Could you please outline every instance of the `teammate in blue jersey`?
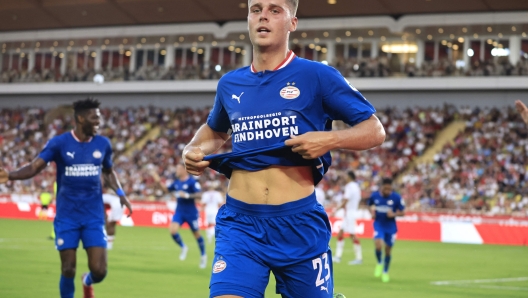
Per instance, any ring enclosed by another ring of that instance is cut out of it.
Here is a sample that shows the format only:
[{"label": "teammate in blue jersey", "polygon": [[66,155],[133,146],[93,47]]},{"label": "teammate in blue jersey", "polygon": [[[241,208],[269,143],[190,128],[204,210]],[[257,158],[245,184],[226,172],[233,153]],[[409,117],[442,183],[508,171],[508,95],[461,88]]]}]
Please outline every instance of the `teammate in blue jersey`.
[{"label": "teammate in blue jersey", "polygon": [[[382,181],[381,190],[372,194],[368,201],[370,208],[371,215],[374,220],[374,231],[375,253],[377,260],[377,264],[375,268],[375,277],[381,277],[383,282],[390,282],[388,271],[391,259],[391,253],[396,237],[397,232],[396,217],[404,215],[405,203],[399,194],[393,190],[392,179],[385,177]],[[385,245],[385,256],[383,264],[382,262],[382,252],[383,242]]]},{"label": "teammate in blue jersey", "polygon": [[107,262],[105,226],[105,215],[102,195],[101,174],[107,186],[113,189],[120,198],[121,204],[128,208],[128,216],[132,214],[131,205],[122,189],[115,173],[112,168],[112,150],[110,140],[96,134],[100,124],[99,101],[91,99],[77,101],[73,104],[75,123],[75,128],[71,131],[50,139],[38,156],[29,164],[9,173],[0,167],[0,183],[4,183],[10,180],[22,180],[31,178],[39,173],[52,161],[56,162],[57,179],[56,216],[54,222],[56,248],[59,250],[61,262],[60,297],[65,298],[74,298],[74,279],[76,271],[76,251],[81,239],[87,253],[89,272],[82,275],[83,293],[85,298],[93,297],[93,291],[92,284],[101,282],[107,274]]},{"label": "teammate in blue jersey", "polygon": [[180,227],[186,222],[191,229],[198,243],[201,254],[199,267],[202,269],[206,268],[207,258],[204,240],[200,233],[198,221],[199,217],[199,212],[196,206],[196,200],[201,198],[201,188],[200,183],[187,173],[183,164],[178,164],[176,167],[176,179],[168,188],[160,182],[160,178],[156,173],[152,173],[152,175],[164,191],[174,193],[177,199],[177,205],[169,229],[173,239],[181,247],[180,260],[185,260],[188,251],[188,247],[184,243],[179,233]]},{"label": "teammate in blue jersey", "polygon": [[[329,151],[336,149],[365,150],[383,143],[385,133],[371,104],[333,68],[323,64],[299,58],[288,48],[289,33],[296,30],[298,21],[295,16],[299,0],[248,0],[248,29],[253,48],[253,60],[250,67],[244,67],[226,74],[219,81],[214,105],[207,120],[183,151],[186,168],[190,174],[199,175],[209,166],[230,177],[226,203],[220,209],[217,216],[215,254],[210,285],[210,297],[263,297],[269,278],[270,271],[274,272],[277,284],[276,291],[284,297],[333,297],[332,261],[329,246],[331,228],[325,209],[315,200],[314,187],[320,180],[331,162]],[[211,155],[231,138],[233,152],[222,155]],[[340,131],[331,131],[332,120],[342,120],[353,127]]]}]

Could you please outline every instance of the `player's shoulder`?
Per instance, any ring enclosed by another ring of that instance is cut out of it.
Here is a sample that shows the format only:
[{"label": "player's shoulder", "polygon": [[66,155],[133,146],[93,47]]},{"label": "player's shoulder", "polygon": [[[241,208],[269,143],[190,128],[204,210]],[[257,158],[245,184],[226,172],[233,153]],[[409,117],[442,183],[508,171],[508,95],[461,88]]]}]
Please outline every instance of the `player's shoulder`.
[{"label": "player's shoulder", "polygon": [[400,194],[398,192],[394,191],[393,191],[392,195],[394,199],[402,200],[402,198]]},{"label": "player's shoulder", "polygon": [[59,146],[68,142],[72,142],[75,141],[75,140],[71,134],[71,132],[66,132],[59,135],[57,135],[49,139],[46,144],[45,147],[55,146]]},{"label": "player's shoulder", "polygon": [[321,62],[310,60],[304,58],[296,57],[297,58],[292,61],[292,66],[299,69],[304,70],[302,71],[307,70],[306,74],[313,73],[315,73],[321,75],[330,74],[334,74],[339,73],[335,68],[331,66]]},{"label": "player's shoulder", "polygon": [[381,193],[378,191],[376,191],[372,193],[371,196],[372,199],[377,199],[381,197]]},{"label": "player's shoulder", "polygon": [[236,83],[240,81],[240,79],[245,78],[250,72],[249,66],[245,66],[234,70],[229,71],[220,78],[218,83],[218,87],[221,87],[232,83]]},{"label": "player's shoulder", "polygon": [[105,136],[99,135],[95,135],[94,137],[94,141],[100,143],[107,145],[110,145],[111,147],[111,142],[109,138]]}]

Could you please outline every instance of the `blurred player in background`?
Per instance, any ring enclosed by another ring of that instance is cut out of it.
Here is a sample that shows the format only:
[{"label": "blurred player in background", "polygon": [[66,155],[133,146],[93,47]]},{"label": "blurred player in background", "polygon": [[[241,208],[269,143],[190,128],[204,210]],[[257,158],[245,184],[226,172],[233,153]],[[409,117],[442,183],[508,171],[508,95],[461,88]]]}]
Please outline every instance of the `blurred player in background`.
[{"label": "blurred player in background", "polygon": [[355,181],[356,177],[353,171],[348,171],[347,173],[345,189],[340,204],[337,206],[336,211],[344,208],[345,212],[343,223],[337,237],[337,243],[336,252],[334,260],[337,264],[340,262],[343,252],[345,243],[344,240],[344,233],[348,233],[353,244],[356,259],[349,262],[349,265],[357,265],[362,264],[362,249],[358,238],[357,238],[355,229],[356,225],[356,216],[361,198],[361,190],[358,183]]},{"label": "blurred player in background", "polygon": [[48,208],[51,203],[52,203],[53,199],[53,195],[49,192],[48,192],[46,188],[43,187],[43,191],[41,193],[39,197],[41,205],[41,207],[40,211],[38,215],[39,220],[46,220],[48,216]]},{"label": "blurred player in background", "polygon": [[324,208],[326,204],[326,196],[322,183],[319,183],[315,188],[315,194],[317,202],[321,204]]},{"label": "blurred player in background", "polygon": [[112,168],[112,150],[110,140],[97,134],[100,123],[99,101],[92,99],[76,101],[73,105],[74,110],[75,126],[73,130],[50,139],[41,152],[31,163],[9,173],[4,169],[0,167],[0,183],[4,183],[10,180],[23,180],[31,178],[39,173],[52,161],[56,162],[57,174],[57,210],[54,224],[56,235],[56,246],[60,253],[61,265],[60,294],[61,298],[73,298],[75,289],[74,284],[74,279],[76,271],[76,250],[81,239],[88,255],[88,265],[90,272],[82,275],[83,290],[83,297],[88,298],[94,297],[92,284],[101,282],[107,274],[106,236],[104,230],[104,207],[102,201],[102,191],[101,174],[108,186],[114,190],[120,197],[120,202],[128,208],[130,217],[132,210],[131,206],[122,189]]},{"label": "blurred player in background", "polygon": [[103,193],[103,203],[106,205],[104,206],[109,208],[109,211],[106,215],[106,223],[105,228],[106,226],[107,240],[107,249],[110,250],[113,248],[113,244],[115,239],[116,229],[117,222],[120,221],[124,213],[124,210],[121,204],[119,197],[113,194],[109,193]]},{"label": "blurred player in background", "polygon": [[[298,58],[288,48],[289,36],[297,27],[297,0],[248,0],[248,29],[253,48],[253,60],[251,66],[232,71],[222,77],[218,84],[215,102],[206,124],[202,125],[183,152],[186,168],[192,175],[201,175],[207,166],[212,166],[230,178],[226,203],[220,210],[217,217],[215,257],[210,286],[210,297],[263,297],[272,270],[277,282],[276,291],[285,297],[329,298],[333,296],[332,255],[328,245],[331,237],[331,227],[325,210],[316,200],[314,190],[331,163],[330,151],[336,149],[365,150],[382,144],[385,135],[381,124],[374,114],[375,108],[333,68],[323,64]],[[231,136],[233,151],[226,154],[209,156],[220,148]],[[332,120],[342,120],[353,127],[345,130],[331,131]]]},{"label": "blurred player in background", "polygon": [[[374,220],[374,232],[375,252],[377,263],[374,274],[376,278],[381,276],[383,282],[389,282],[389,276],[388,272],[391,259],[392,248],[396,240],[397,228],[395,217],[399,216],[403,216],[405,207],[404,202],[399,194],[393,190],[392,179],[388,178],[383,178],[380,191],[374,192],[369,199],[368,203],[372,217]],[[385,245],[385,257],[382,264],[382,249],[384,243]]]},{"label": "blurred player in background", "polygon": [[195,180],[193,176],[189,175],[182,164],[176,165],[176,180],[168,187],[161,183],[159,175],[152,171],[152,175],[154,179],[166,193],[174,193],[177,199],[176,209],[169,228],[173,240],[181,247],[180,260],[185,260],[188,252],[188,248],[184,243],[179,233],[180,227],[186,222],[192,230],[193,234],[197,241],[201,255],[199,266],[202,270],[206,267],[207,259],[204,240],[200,233],[198,220],[199,218],[199,212],[196,205],[196,200],[201,198],[201,187],[199,182]]},{"label": "blurred player in background", "polygon": [[205,224],[207,227],[206,234],[209,242],[211,242],[215,236],[215,231],[216,217],[219,209],[224,203],[224,195],[216,189],[220,186],[218,181],[209,181],[206,185],[207,191],[203,192],[202,196],[201,203],[204,207],[205,213]]}]

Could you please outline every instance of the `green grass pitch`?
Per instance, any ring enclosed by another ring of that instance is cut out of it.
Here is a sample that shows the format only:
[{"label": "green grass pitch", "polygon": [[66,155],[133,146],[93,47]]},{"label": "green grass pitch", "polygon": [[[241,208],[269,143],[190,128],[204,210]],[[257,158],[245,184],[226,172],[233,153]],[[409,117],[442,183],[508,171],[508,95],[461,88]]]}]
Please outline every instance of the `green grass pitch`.
[{"label": "green grass pitch", "polygon": [[[344,294],[349,298],[372,297],[402,297],[406,298],[423,297],[528,297],[528,247],[481,245],[468,245],[398,241],[394,249],[390,273],[391,283],[385,284],[373,276],[374,263],[373,242],[369,239],[362,239],[364,263],[358,266],[350,266],[346,263],[353,258],[352,244],[347,240],[342,263],[334,265],[335,290]],[[166,229],[135,227],[118,227],[114,248],[109,253],[109,274],[103,283],[94,286],[96,298],[168,297],[208,297],[209,269],[200,270],[198,248],[189,230],[183,230],[181,235],[190,248],[186,261],[178,261],[179,250]],[[58,285],[60,274],[59,256],[51,240],[47,240],[51,227],[51,222],[0,219],[0,297],[15,298],[40,297],[38,298],[59,297]],[[79,249],[78,253],[75,297],[82,297],[82,289],[79,276],[88,269],[84,249]],[[275,282],[272,276],[265,297],[279,297],[275,292]],[[208,244],[209,268],[214,247]],[[443,285],[433,285],[434,281],[450,281]],[[334,239],[331,245],[335,247]]]}]

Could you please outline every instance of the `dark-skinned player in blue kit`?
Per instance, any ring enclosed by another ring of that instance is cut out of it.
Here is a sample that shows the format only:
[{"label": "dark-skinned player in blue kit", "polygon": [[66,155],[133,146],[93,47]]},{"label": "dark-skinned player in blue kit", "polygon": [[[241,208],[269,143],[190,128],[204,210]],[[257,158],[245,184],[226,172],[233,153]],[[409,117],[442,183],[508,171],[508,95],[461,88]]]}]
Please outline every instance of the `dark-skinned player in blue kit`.
[{"label": "dark-skinned player in blue kit", "polygon": [[0,183],[5,183],[9,180],[23,180],[31,178],[38,174],[52,161],[56,162],[57,174],[56,216],[54,220],[55,240],[56,247],[59,252],[61,261],[61,274],[59,286],[60,298],[74,298],[74,279],[76,272],[76,251],[81,240],[88,256],[88,262],[89,272],[82,275],[83,291],[83,298],[90,298],[94,297],[92,284],[100,283],[107,275],[107,241],[105,231],[105,213],[102,195],[101,174],[107,186],[114,190],[119,197],[122,205],[127,207],[129,217],[132,213],[132,207],[121,187],[113,168],[111,143],[108,138],[96,134],[101,120],[98,100],[88,99],[74,102],[73,107],[74,111],[75,125],[73,130],[50,139],[37,157],[29,164],[10,172],[0,167]]}]

